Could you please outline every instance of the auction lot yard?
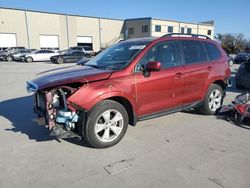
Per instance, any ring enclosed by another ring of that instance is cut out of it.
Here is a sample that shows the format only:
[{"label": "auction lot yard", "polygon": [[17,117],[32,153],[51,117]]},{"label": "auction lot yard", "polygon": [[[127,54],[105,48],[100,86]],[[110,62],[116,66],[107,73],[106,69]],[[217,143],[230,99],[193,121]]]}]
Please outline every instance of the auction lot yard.
[{"label": "auction lot yard", "polygon": [[[39,72],[46,70],[70,65],[56,65],[48,63],[16,63],[0,62],[0,165],[0,188],[7,188],[18,187],[22,188],[71,187],[100,187],[104,188],[135,187],[167,187],[230,188],[250,188],[250,129],[239,127],[223,120],[219,120],[212,116],[206,116],[193,112],[184,112],[173,114],[150,120],[139,122],[136,127],[129,126],[127,133],[121,142],[116,146],[105,149],[93,149],[83,142],[74,140],[62,140],[58,141],[48,136],[47,128],[38,125],[31,120],[35,117],[32,111],[32,95],[26,92],[26,81]],[[225,103],[229,102],[240,92],[232,87],[226,97]],[[104,169],[110,166],[115,174],[111,175]],[[238,66],[234,66],[232,69],[233,75]],[[121,172],[124,167],[129,167]]]}]

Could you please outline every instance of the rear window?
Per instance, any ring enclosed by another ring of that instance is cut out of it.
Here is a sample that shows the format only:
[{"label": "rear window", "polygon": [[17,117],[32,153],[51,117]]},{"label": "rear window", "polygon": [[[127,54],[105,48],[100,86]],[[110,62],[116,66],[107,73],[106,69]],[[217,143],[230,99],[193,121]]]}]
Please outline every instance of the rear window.
[{"label": "rear window", "polygon": [[205,42],[204,41],[204,45],[208,54],[210,62],[211,61],[212,61],[220,59],[221,57],[222,56],[220,51],[216,45],[211,43]]},{"label": "rear window", "polygon": [[191,64],[205,62],[207,61],[207,56],[205,51],[201,42],[197,41],[193,41],[187,40],[186,41],[182,41],[182,47],[183,53],[185,64]]}]

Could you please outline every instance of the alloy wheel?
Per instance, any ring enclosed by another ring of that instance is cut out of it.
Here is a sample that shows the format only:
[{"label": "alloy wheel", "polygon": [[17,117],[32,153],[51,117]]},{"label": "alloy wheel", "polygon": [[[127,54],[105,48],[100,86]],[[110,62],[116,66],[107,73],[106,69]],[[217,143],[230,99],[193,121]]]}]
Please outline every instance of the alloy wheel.
[{"label": "alloy wheel", "polygon": [[216,89],[212,91],[209,97],[209,109],[214,112],[221,106],[222,95],[220,91],[217,89]]},{"label": "alloy wheel", "polygon": [[123,129],[124,124],[124,120],[123,117],[119,111],[112,109],[111,109],[102,113],[97,119],[95,126],[95,134],[99,141],[104,142],[111,142],[118,138],[121,133]]}]

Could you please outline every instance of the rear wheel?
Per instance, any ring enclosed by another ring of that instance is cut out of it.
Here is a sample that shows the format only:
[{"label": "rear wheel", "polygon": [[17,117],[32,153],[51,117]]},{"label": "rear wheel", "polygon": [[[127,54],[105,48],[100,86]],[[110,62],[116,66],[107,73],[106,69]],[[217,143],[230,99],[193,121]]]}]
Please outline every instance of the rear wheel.
[{"label": "rear wheel", "polygon": [[5,59],[9,62],[13,61],[13,58],[10,56],[9,56]]},{"label": "rear wheel", "polygon": [[200,107],[200,111],[204,114],[208,115],[212,115],[216,113],[219,108],[221,107],[223,99],[223,92],[222,88],[218,85],[216,84],[212,84],[209,89],[205,97],[205,101],[204,99],[202,106]]},{"label": "rear wheel", "polygon": [[57,63],[59,64],[63,64],[64,63],[64,59],[60,57],[57,59]]},{"label": "rear wheel", "polygon": [[86,124],[84,128],[85,132],[84,137],[87,142],[93,147],[98,148],[103,148],[110,147],[118,143],[122,139],[126,132],[128,125],[128,115],[126,110],[120,103],[110,100],[104,100],[95,106],[88,114],[88,118]]},{"label": "rear wheel", "polygon": [[27,57],[26,60],[26,62],[30,63],[33,62],[33,58],[31,57]]}]

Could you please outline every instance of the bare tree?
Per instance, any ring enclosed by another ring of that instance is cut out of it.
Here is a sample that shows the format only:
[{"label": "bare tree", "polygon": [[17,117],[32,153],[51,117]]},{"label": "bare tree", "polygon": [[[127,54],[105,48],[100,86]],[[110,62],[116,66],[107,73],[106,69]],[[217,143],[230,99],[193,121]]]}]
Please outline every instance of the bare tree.
[{"label": "bare tree", "polygon": [[[232,34],[222,34],[218,33],[216,37],[218,40],[222,41],[221,44],[224,50],[228,53],[239,53],[241,51],[245,51],[248,45],[248,41],[247,41],[242,33],[234,35]],[[250,48],[250,45],[249,46]]]}]

